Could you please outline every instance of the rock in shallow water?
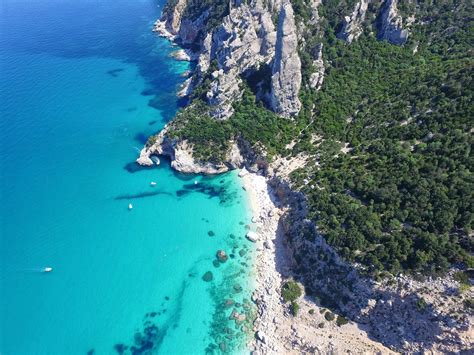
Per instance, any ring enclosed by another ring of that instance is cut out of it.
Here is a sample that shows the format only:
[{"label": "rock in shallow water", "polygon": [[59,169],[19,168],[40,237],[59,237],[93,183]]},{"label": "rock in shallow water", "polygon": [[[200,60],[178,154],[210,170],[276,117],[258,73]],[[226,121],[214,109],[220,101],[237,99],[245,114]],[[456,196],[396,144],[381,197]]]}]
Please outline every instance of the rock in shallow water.
[{"label": "rock in shallow water", "polygon": [[202,277],[202,278],[205,282],[209,282],[213,280],[213,273],[211,271],[207,271]]},{"label": "rock in shallow water", "polygon": [[258,234],[252,231],[250,231],[246,234],[246,238],[250,241],[256,243],[259,238]]},{"label": "rock in shallow water", "polygon": [[220,262],[223,263],[227,261],[228,259],[228,257],[225,251],[223,250],[218,250],[216,254],[217,257]]}]

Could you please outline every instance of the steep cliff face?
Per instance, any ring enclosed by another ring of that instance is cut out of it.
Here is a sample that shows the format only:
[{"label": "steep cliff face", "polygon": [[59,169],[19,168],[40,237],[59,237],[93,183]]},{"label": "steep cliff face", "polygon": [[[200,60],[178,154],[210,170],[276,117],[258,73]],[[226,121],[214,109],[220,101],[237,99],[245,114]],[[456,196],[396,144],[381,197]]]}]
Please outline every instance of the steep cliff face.
[{"label": "steep cliff face", "polygon": [[[241,76],[249,71],[256,70],[263,64],[273,63],[273,82],[270,108],[284,116],[288,116],[298,113],[300,105],[297,97],[301,82],[300,63],[297,52],[298,42],[292,7],[289,1],[275,0],[270,1],[254,0],[249,2],[229,1],[229,14],[223,17],[220,24],[203,36],[212,7],[193,20],[184,16],[189,0],[179,0],[175,6],[168,9],[155,25],[155,31],[172,40],[177,40],[181,43],[188,44],[199,42],[198,64],[192,87],[198,84],[209,69],[211,62],[217,63],[217,69],[212,73],[211,82],[206,97],[211,109],[212,116],[218,119],[228,119],[233,113],[232,104],[241,97]],[[271,18],[281,13],[277,28]],[[276,52],[277,32],[279,36],[278,52]]]},{"label": "steep cliff face", "polygon": [[378,37],[382,40],[386,40],[393,44],[398,45],[402,45],[407,41],[408,37],[408,31],[403,28],[403,21],[401,16],[399,15],[397,7],[397,0],[386,0],[381,10],[380,17],[380,27]]},{"label": "steep cliff face", "polygon": [[[210,35],[204,40],[203,51],[199,59],[199,70],[203,72],[208,69],[210,64],[214,59],[217,63],[218,69],[213,75],[214,80],[207,94],[208,101],[212,107],[213,116],[220,119],[226,119],[233,114],[232,103],[241,96],[241,76],[248,71],[258,69],[260,65],[272,62],[273,68],[271,103],[270,108],[286,117],[295,114],[299,111],[300,104],[297,97],[301,82],[301,67],[297,52],[298,42],[292,7],[288,0],[282,6],[282,1],[276,0],[268,2],[257,0],[246,4],[235,5],[231,10],[229,15],[224,18],[222,24]],[[280,13],[280,20],[276,29],[272,20],[272,16]]]},{"label": "steep cliff face", "polygon": [[189,18],[183,17],[189,4],[189,0],[178,0],[176,5],[168,4],[160,19],[154,24],[154,31],[171,40],[176,40],[185,45],[193,44],[198,38],[202,30],[205,28],[209,14],[206,10],[196,18],[192,20]]},{"label": "steep cliff face", "polygon": [[[178,93],[180,97],[193,97],[193,90],[199,89],[199,99],[207,103],[209,116],[217,120],[228,120],[234,113],[234,105],[242,97],[244,81],[253,75],[254,88],[257,100],[263,101],[268,108],[284,118],[296,117],[302,108],[299,96],[304,83],[304,89],[317,91],[322,89],[327,65],[324,57],[323,42],[330,48],[331,44],[324,41],[327,19],[341,25],[337,36],[349,44],[360,37],[366,27],[371,34],[377,29],[378,38],[400,46],[407,40],[408,32],[402,28],[402,19],[398,12],[396,0],[387,0],[380,6],[376,4],[369,9],[369,0],[359,0],[348,15],[340,19],[339,5],[331,2],[322,4],[321,0],[304,1],[278,0],[265,0],[200,2],[196,0],[173,0],[168,3],[161,18],[155,25],[155,31],[168,38],[196,51],[190,57],[198,61],[192,76],[183,84]],[[319,15],[319,7],[323,7],[323,13],[331,19]],[[146,159],[139,159],[139,163],[149,163]],[[177,164],[177,169],[184,165]]]},{"label": "steep cliff face", "polygon": [[204,49],[199,59],[199,69],[202,74],[208,69],[211,62],[215,60],[218,69],[212,73],[213,80],[207,95],[208,101],[212,108],[211,114],[218,119],[226,119],[233,114],[232,103],[241,96],[241,91],[239,87],[241,83],[240,75],[250,69],[257,69],[261,64],[269,61],[274,51],[275,39],[275,31],[270,15],[259,0],[253,6],[244,4],[232,8],[229,15],[224,18],[222,24],[214,31],[212,35],[208,35],[204,41]]},{"label": "steep cliff face", "polygon": [[185,0],[178,0],[178,1],[172,10],[172,14],[166,18],[166,26],[173,34],[177,34],[179,32],[181,25],[182,15],[189,1]]},{"label": "steep cliff face", "polygon": [[350,15],[344,17],[342,28],[338,35],[339,38],[344,39],[348,43],[350,43],[358,38],[362,34],[363,30],[363,23],[365,19],[368,6],[368,0],[361,0],[357,2],[353,11]]},{"label": "steep cliff face", "polygon": [[311,75],[309,79],[309,84],[312,89],[316,89],[317,90],[321,89],[323,82],[324,78],[325,68],[322,51],[324,45],[320,44],[317,48],[316,50],[315,57],[313,61],[313,65],[315,69],[315,70]]},{"label": "steep cliff face", "polygon": [[297,36],[293,9],[291,3],[287,2],[282,7],[279,16],[275,54],[272,71],[272,89],[270,99],[272,109],[277,113],[285,117],[290,117],[298,114],[301,106],[298,96],[299,91],[301,87],[301,62],[298,53],[298,36]]}]

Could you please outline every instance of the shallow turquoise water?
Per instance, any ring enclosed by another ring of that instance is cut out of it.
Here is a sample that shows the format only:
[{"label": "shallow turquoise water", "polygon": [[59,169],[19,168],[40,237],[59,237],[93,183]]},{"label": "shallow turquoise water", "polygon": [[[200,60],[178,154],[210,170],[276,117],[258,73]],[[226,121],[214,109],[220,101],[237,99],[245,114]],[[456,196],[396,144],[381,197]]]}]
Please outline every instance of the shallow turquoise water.
[{"label": "shallow turquoise water", "polygon": [[[135,346],[135,353],[146,353],[152,346],[154,352],[165,354],[204,353],[206,348],[224,343],[230,352],[237,352],[244,338],[241,327],[226,319],[233,308],[223,309],[222,302],[230,297],[241,303],[248,295],[249,253],[241,257],[237,251],[252,248],[243,238],[249,218],[246,199],[235,174],[212,178],[181,176],[171,171],[165,161],[159,168],[136,170],[133,162],[146,137],[164,125],[177,109],[176,90],[188,65],[168,58],[173,46],[150,33],[151,24],[160,14],[155,1],[100,0],[77,3],[71,0],[41,0],[34,2],[6,0],[0,6],[0,90],[1,252],[1,293],[0,354],[84,354],[93,349],[96,354],[117,353],[121,348]],[[213,265],[216,251],[222,248],[236,256],[218,268]],[[201,278],[208,269],[214,273],[214,281],[206,283]],[[44,266],[53,266],[54,272],[47,274],[39,272]],[[233,334],[226,338],[221,334],[225,331]],[[157,186],[151,188],[150,181],[157,181]],[[126,207],[133,202],[132,212]],[[245,288],[240,293],[237,284]]]}]

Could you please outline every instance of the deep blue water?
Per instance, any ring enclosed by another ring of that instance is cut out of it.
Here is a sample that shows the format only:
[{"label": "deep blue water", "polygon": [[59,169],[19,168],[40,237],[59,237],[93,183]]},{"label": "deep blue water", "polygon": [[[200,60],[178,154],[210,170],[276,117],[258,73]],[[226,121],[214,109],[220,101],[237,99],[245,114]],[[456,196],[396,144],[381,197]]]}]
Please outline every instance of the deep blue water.
[{"label": "deep blue water", "polygon": [[[94,1],[52,0],[3,0],[0,4],[0,209],[1,259],[0,286],[0,354],[84,354],[92,350],[96,354],[130,353],[132,345],[137,353],[201,354],[224,345],[229,353],[243,351],[245,339],[242,327],[227,319],[232,308],[223,307],[224,299],[231,298],[241,304],[248,297],[251,247],[244,237],[249,218],[246,199],[235,173],[213,178],[177,175],[165,163],[154,169],[136,169],[134,161],[147,136],[159,130],[176,112],[178,105],[175,93],[189,64],[175,61],[168,56],[176,48],[150,31],[164,1],[98,0]],[[225,264],[213,265],[218,248],[234,254]],[[201,277],[207,271],[213,271],[213,282],[204,282]],[[45,265],[55,268],[50,274],[39,272]],[[133,202],[133,211],[126,207]]]}]

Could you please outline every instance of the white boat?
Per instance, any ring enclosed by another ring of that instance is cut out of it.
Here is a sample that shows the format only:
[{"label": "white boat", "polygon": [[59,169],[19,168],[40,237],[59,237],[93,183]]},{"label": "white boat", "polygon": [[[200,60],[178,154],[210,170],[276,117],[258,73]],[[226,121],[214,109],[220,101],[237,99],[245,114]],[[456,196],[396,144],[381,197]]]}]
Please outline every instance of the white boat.
[{"label": "white boat", "polygon": [[197,179],[196,181],[195,179],[194,184],[197,185],[198,183]]},{"label": "white boat", "polygon": [[130,203],[128,206],[128,208],[129,210],[133,209],[133,205]]},{"label": "white boat", "polygon": [[52,267],[44,267],[42,271],[46,273],[47,272],[51,272],[53,270]]},{"label": "white boat", "polygon": [[153,181],[151,182],[150,183],[151,186],[156,186],[157,184],[157,183]]}]

